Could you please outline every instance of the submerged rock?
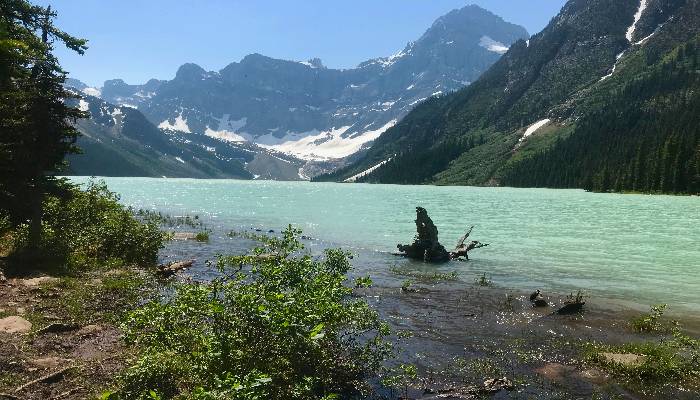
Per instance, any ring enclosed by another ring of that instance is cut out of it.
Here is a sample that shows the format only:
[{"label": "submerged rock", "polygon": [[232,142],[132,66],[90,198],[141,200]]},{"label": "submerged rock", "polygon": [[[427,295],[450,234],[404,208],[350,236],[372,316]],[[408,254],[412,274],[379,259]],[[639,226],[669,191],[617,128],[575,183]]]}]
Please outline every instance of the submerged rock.
[{"label": "submerged rock", "polygon": [[534,307],[546,307],[549,305],[548,304],[544,297],[541,293],[539,289],[538,289],[530,295],[530,300]]},{"label": "submerged rock", "polygon": [[196,240],[196,233],[190,232],[175,232],[172,237],[173,240],[179,240],[183,241],[190,240]]},{"label": "submerged rock", "polygon": [[482,391],[485,393],[490,394],[496,393],[502,390],[506,390],[509,391],[514,390],[515,386],[510,380],[505,377],[502,378],[488,379],[484,382],[484,386]]},{"label": "submerged rock", "polygon": [[558,314],[561,315],[568,315],[582,313],[583,311],[583,307],[585,304],[585,302],[576,302],[574,303],[570,303],[566,304],[555,312]]},{"label": "submerged rock", "polygon": [[629,353],[622,354],[612,353],[601,353],[600,355],[604,361],[631,367],[637,367],[643,364],[646,360],[645,356]]}]

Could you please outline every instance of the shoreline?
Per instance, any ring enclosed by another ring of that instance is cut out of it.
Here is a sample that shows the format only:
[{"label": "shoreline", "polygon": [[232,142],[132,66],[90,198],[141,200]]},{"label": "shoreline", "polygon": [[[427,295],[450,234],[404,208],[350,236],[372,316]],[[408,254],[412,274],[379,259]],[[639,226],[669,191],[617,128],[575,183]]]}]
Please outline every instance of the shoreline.
[{"label": "shoreline", "polygon": [[[663,336],[635,333],[630,330],[629,320],[640,313],[621,307],[601,307],[598,301],[589,302],[581,316],[558,316],[552,313],[564,300],[564,296],[549,294],[548,299],[552,307],[544,309],[532,308],[526,292],[493,284],[484,285],[432,276],[412,275],[413,283],[402,290],[404,276],[388,271],[390,275],[368,288],[356,288],[353,295],[366,300],[393,329],[391,340],[396,346],[396,357],[388,365],[408,364],[417,366],[417,377],[405,386],[413,399],[436,399],[436,393],[449,394],[455,398],[483,390],[484,383],[490,379],[507,379],[518,393],[528,394],[539,399],[554,399],[563,393],[573,396],[592,396],[600,391],[615,390],[620,381],[596,364],[586,360],[582,354],[591,343],[618,345],[629,342],[654,341]],[[96,317],[89,318],[73,330],[54,333],[41,331],[52,324],[45,315],[62,313],[41,311],[55,302],[52,288],[65,287],[60,279],[40,282],[35,288],[13,280],[11,286],[22,290],[28,314],[42,313],[33,329],[25,336],[17,336],[0,346],[2,353],[12,359],[19,357],[21,367],[14,376],[25,384],[69,362],[80,360],[79,370],[96,361],[110,366],[110,380],[125,367],[126,358],[111,358],[113,352],[129,354],[136,349],[125,347],[119,340],[120,332],[112,317],[103,318],[110,310],[97,301]],[[81,375],[67,371],[58,384],[38,382],[27,399],[40,398],[50,392],[70,393],[64,398],[79,399],[88,389],[97,394],[108,389],[109,384],[102,375]],[[160,253],[161,260],[193,254],[187,248],[199,250],[199,254],[210,254],[206,243],[191,241],[170,241]],[[103,270],[75,278],[73,289],[78,292],[91,287],[99,294],[111,275],[124,273]],[[674,385],[664,385],[656,395],[642,397],[646,399],[665,399],[671,394],[678,399],[691,399]],[[147,278],[134,288],[141,299],[148,294],[142,289],[157,282],[140,267],[136,275]],[[195,266],[189,271],[177,274],[179,281],[202,278],[201,267]],[[256,242],[238,237],[235,253],[247,253]],[[92,341],[88,346],[104,349],[97,356],[93,353],[82,359],[86,341]],[[7,311],[12,291],[7,291],[8,296],[0,296],[0,309]],[[25,339],[40,351],[13,352],[9,346],[26,350]],[[9,385],[0,378],[0,394],[19,384]],[[51,363],[46,367],[35,367],[36,360]],[[168,253],[168,246],[178,246],[178,254]],[[347,279],[349,285],[358,271],[356,267]],[[362,262],[362,257],[351,260],[354,265]],[[395,399],[397,393],[386,392],[390,399]],[[91,388],[85,381],[98,385]],[[62,314],[65,320],[71,314]]]}]

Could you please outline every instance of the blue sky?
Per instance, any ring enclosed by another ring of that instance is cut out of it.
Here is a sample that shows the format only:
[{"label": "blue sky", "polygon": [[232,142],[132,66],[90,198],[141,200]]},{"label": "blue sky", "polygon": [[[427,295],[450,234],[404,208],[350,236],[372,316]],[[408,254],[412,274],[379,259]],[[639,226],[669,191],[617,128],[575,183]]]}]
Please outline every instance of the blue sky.
[{"label": "blue sky", "polygon": [[150,78],[171,79],[181,64],[193,61],[208,70],[218,70],[250,53],[259,53],[276,58],[299,60],[320,57],[326,66],[336,68],[350,68],[367,59],[390,55],[403,48],[407,42],[417,39],[439,16],[468,4],[477,4],[514,23],[522,25],[532,34],[541,30],[564,4],[564,0],[315,0],[34,0],[35,4],[51,5],[59,12],[58,25],[71,34],[89,39],[90,48],[84,57],[70,54],[62,49],[57,50],[63,66],[73,77],[99,87],[105,79],[121,78],[130,83],[141,83]]}]

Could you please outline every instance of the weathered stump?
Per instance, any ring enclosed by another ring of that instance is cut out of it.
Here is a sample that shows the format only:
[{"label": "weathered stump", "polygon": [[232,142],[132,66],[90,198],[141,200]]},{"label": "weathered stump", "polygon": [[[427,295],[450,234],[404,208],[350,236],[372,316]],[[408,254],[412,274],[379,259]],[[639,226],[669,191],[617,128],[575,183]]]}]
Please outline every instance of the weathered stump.
[{"label": "weathered stump", "polygon": [[405,256],[409,258],[422,260],[426,262],[439,263],[446,262],[451,259],[450,255],[443,246],[439,243],[438,234],[438,230],[424,208],[416,207],[417,216],[415,222],[417,231],[417,235],[411,245],[397,245],[398,250]]},{"label": "weathered stump", "polygon": [[417,233],[412,245],[396,245],[401,255],[410,258],[433,263],[441,263],[462,257],[468,258],[468,252],[474,249],[484,247],[489,245],[476,241],[472,241],[466,244],[465,243],[471,232],[473,227],[462,237],[453,251],[449,252],[439,243],[438,230],[425,209],[417,206],[416,210],[417,216],[415,221]]}]

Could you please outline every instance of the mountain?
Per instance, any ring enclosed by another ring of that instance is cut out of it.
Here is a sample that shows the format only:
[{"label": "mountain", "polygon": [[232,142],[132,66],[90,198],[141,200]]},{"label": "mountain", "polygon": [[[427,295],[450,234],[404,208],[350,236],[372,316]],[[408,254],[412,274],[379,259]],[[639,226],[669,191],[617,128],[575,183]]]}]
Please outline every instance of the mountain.
[{"label": "mountain", "polygon": [[473,84],[455,93],[431,99],[418,106],[399,123],[375,141],[371,149],[355,163],[317,180],[460,185],[498,185],[582,188],[596,190],[690,193],[700,193],[700,101],[698,57],[700,26],[700,5],[694,0],[570,0],[542,32],[511,46],[507,53]]},{"label": "mountain", "polygon": [[139,111],[129,107],[113,105],[95,97],[84,95],[82,99],[76,102],[76,106],[89,113],[90,117],[77,122],[77,127],[82,134],[77,143],[84,154],[72,155],[67,159],[69,166],[68,173],[78,175],[123,176],[211,177],[251,179],[251,175],[245,168],[245,163],[254,159],[246,149],[236,149],[225,143],[218,143],[214,140],[194,144],[184,137],[174,134],[167,134],[149,122]]},{"label": "mountain", "polygon": [[[217,71],[208,71],[195,64],[182,65],[172,80],[162,81],[153,79],[142,85],[130,85],[119,79],[107,81],[102,88],[82,88],[84,93],[96,95],[113,104],[137,108],[154,125],[173,134],[210,137],[233,143],[254,143],[259,147],[293,156],[296,164],[304,164],[301,173],[287,169],[280,175],[310,176],[343,164],[353,155],[368,148],[369,144],[408,113],[413,107],[431,97],[457,90],[472,82],[501,57],[511,44],[530,37],[524,28],[508,23],[478,6],[467,6],[439,18],[417,41],[410,43],[401,51],[389,57],[373,59],[362,63],[355,68],[342,70],[326,68],[318,58],[303,62],[279,60],[258,54],[252,54]],[[254,162],[255,175],[281,177],[273,171],[279,166],[267,157],[267,161]]]}]

